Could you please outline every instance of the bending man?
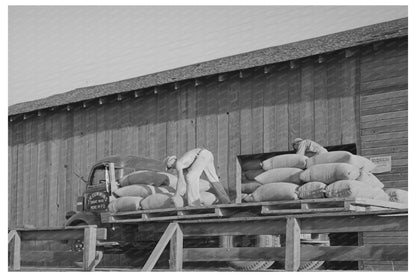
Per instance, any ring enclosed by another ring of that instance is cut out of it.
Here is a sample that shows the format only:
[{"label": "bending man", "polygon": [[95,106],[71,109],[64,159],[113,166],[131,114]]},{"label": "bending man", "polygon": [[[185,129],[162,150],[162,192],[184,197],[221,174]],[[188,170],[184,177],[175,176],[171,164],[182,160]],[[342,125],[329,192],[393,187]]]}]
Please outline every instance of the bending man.
[{"label": "bending man", "polygon": [[326,149],[319,144],[311,140],[307,139],[296,138],[293,142],[292,144],[293,148],[297,151],[297,154],[304,155],[310,157],[314,156],[318,154],[328,152]]},{"label": "bending man", "polygon": [[170,156],[165,159],[166,165],[168,169],[175,168],[178,174],[178,181],[176,187],[176,193],[173,199],[176,205],[175,197],[181,196],[185,196],[188,206],[201,206],[199,187],[199,180],[203,172],[205,173],[214,190],[216,195],[221,203],[231,203],[231,202],[218,177],[215,170],[213,153],[203,148],[197,148],[187,152],[179,159],[175,156]]}]

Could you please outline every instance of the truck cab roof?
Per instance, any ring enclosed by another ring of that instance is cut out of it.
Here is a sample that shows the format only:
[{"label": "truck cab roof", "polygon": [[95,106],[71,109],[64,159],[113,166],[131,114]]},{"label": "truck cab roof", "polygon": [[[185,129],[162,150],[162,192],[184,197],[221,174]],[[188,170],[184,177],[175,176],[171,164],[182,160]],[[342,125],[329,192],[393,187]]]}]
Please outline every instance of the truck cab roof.
[{"label": "truck cab roof", "polygon": [[104,164],[113,163],[117,167],[123,167],[130,168],[136,170],[144,170],[161,171],[166,172],[166,167],[164,163],[160,161],[154,159],[135,156],[127,155],[112,155],[114,156],[109,156],[99,160],[95,163],[94,167]]}]

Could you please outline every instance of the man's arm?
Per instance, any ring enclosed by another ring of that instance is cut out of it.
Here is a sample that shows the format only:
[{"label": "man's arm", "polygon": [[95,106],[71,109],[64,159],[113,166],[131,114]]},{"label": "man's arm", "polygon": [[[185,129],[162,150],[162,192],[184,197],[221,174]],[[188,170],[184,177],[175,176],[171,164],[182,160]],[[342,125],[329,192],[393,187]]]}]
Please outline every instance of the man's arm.
[{"label": "man's arm", "polygon": [[176,169],[178,174],[178,180],[176,186],[176,195],[181,195],[181,196],[185,195],[186,191],[186,183],[183,171],[184,166],[183,165],[181,162],[177,161],[176,165]]},{"label": "man's arm", "polygon": [[307,144],[305,140],[303,142],[302,140],[299,144],[298,151],[297,149],[297,154],[304,155],[305,155],[306,150],[307,148]]}]

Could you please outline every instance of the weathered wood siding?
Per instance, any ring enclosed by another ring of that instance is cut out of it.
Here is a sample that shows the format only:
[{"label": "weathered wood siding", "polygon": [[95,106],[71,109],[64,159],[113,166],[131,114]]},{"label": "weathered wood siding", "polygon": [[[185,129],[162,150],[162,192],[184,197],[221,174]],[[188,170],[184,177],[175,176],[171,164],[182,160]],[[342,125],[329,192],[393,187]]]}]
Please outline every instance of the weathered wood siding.
[{"label": "weathered wood siding", "polygon": [[[395,40],[363,49],[360,61],[360,136],[361,154],[368,157],[377,156],[392,156],[392,171],[376,175],[384,183],[386,188],[397,188],[407,190],[408,184],[408,47],[407,40]],[[382,233],[373,232],[363,234],[361,243],[366,244],[383,244],[388,243],[407,244],[407,232],[396,233],[392,232]],[[382,262],[364,261],[360,267],[365,270],[407,270],[407,262]]]}]

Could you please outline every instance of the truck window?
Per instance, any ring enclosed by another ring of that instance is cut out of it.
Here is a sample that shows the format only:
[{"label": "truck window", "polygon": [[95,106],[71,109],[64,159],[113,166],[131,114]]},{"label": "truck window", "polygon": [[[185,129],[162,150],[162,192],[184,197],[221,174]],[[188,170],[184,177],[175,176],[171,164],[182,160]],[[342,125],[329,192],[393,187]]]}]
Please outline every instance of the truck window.
[{"label": "truck window", "polygon": [[107,181],[108,183],[108,174],[106,174],[106,167],[104,166],[100,167],[97,167],[94,171],[93,176],[92,174],[91,186],[107,185],[106,184]]}]

